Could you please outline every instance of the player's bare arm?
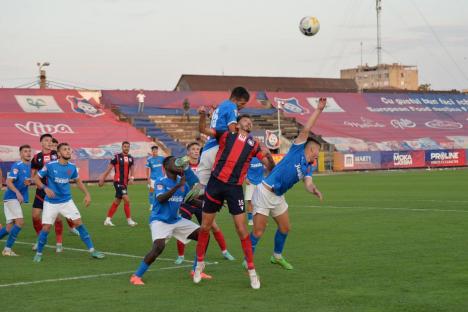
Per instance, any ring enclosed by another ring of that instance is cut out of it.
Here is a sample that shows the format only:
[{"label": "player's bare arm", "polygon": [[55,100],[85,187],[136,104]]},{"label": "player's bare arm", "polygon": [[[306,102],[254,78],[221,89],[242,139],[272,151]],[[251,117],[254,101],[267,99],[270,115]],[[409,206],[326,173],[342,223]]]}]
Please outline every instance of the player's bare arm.
[{"label": "player's bare arm", "polygon": [[38,189],[43,189],[48,197],[52,198],[55,197],[55,193],[44,184],[42,182],[40,176],[36,174],[33,179]]},{"label": "player's bare arm", "polygon": [[164,202],[170,199],[179,188],[184,186],[186,180],[185,176],[186,175],[182,176],[179,182],[175,186],[165,193],[158,195],[156,198],[160,203]]},{"label": "player's bare arm", "polygon": [[210,128],[206,127],[206,115],[207,115],[205,107],[201,106],[198,111],[199,115],[199,132],[209,136],[215,136],[216,134],[215,130]]},{"label": "player's bare arm", "polygon": [[113,168],[112,164],[109,164],[105,172],[102,174],[98,184],[100,187],[104,185],[105,180]]},{"label": "player's bare arm", "polygon": [[304,178],[304,182],[306,190],[311,193],[313,194],[320,199],[321,202],[323,200],[323,196],[322,194],[313,182],[313,178],[309,176],[308,176]]},{"label": "player's bare arm", "polygon": [[326,98],[320,98],[318,102],[317,109],[313,112],[299,134],[295,141],[296,144],[300,144],[305,143],[307,139],[312,128],[315,124],[318,118],[324,109],[326,105]]},{"label": "player's bare arm", "polygon": [[91,202],[91,197],[89,192],[88,191],[86,187],[83,183],[80,178],[76,178],[78,179],[75,179],[77,186],[85,195],[83,202],[87,208]]},{"label": "player's bare arm", "polygon": [[16,194],[17,198],[17,199],[20,204],[23,203],[24,199],[21,193],[15,186],[13,182],[14,182],[14,179],[8,178],[7,177],[6,183],[7,187]]}]

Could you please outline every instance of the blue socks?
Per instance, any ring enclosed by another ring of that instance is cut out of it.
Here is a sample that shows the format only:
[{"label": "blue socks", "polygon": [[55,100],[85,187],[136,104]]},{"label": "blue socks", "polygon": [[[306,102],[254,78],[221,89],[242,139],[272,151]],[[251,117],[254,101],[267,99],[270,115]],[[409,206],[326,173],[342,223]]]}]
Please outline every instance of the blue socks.
[{"label": "blue socks", "polygon": [[255,252],[256,246],[258,242],[261,239],[254,236],[253,232],[250,233],[250,237],[252,244],[252,250],[254,254]]},{"label": "blue socks", "polygon": [[248,211],[247,216],[248,221],[252,221],[253,219],[253,215],[250,211],[249,213]]},{"label": "blue socks", "polygon": [[288,233],[281,233],[278,228],[275,233],[274,244],[274,253],[280,255],[282,254]]},{"label": "blue socks", "polygon": [[42,230],[41,231],[39,234],[37,244],[38,244],[37,248],[37,252],[38,254],[42,254],[44,247],[47,243],[47,238],[49,234],[49,232],[46,232]]},{"label": "blue socks", "polygon": [[16,240],[18,235],[21,230],[21,227],[20,227],[15,224],[14,224],[10,231],[6,244],[7,249],[8,248],[12,248],[13,245]]},{"label": "blue socks", "polygon": [[146,264],[143,260],[135,273],[135,275],[141,278],[146,271],[148,270],[149,266],[150,265]]},{"label": "blue socks", "polygon": [[7,232],[6,226],[5,226],[1,228],[0,233],[0,239],[4,238],[7,234],[8,236],[8,230]]},{"label": "blue socks", "polygon": [[84,242],[88,249],[94,249],[94,246],[92,242],[89,234],[84,224],[79,225],[81,226],[76,227],[76,230],[79,232],[81,240]]}]

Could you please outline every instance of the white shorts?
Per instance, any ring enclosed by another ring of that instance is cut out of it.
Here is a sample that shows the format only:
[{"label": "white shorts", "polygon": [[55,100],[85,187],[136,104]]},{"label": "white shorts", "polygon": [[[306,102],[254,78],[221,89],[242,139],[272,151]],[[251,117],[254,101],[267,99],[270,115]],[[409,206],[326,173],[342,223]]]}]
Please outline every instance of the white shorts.
[{"label": "white shorts", "polygon": [[251,201],[252,199],[253,193],[257,185],[253,184],[246,184],[245,193],[244,191],[244,196],[246,201]]},{"label": "white shorts", "polygon": [[276,217],[286,212],[288,208],[288,204],[286,203],[284,195],[280,196],[277,195],[265,188],[262,182],[255,189],[252,197],[253,213],[254,215],[258,213],[267,216],[271,215],[272,217]]},{"label": "white shorts", "polygon": [[16,219],[23,218],[23,215],[21,206],[18,200],[16,199],[10,199],[12,200],[4,201],[4,210],[7,224],[11,223]]},{"label": "white shorts", "polygon": [[189,243],[191,241],[187,237],[200,227],[192,221],[182,218],[181,218],[177,223],[171,224],[156,220],[151,222],[150,226],[152,239],[154,241],[158,239],[166,239],[167,242],[171,237],[174,237],[185,244]]},{"label": "white shorts", "polygon": [[58,216],[60,214],[66,218],[73,220],[81,219],[80,213],[72,199],[68,201],[63,203],[58,203],[56,204],[45,201],[44,202],[43,210],[42,215],[42,224],[54,224],[54,223]]},{"label": "white shorts", "polygon": [[156,180],[150,179],[150,183],[149,187],[151,190],[151,187],[154,191],[154,185]]},{"label": "white shorts", "polygon": [[218,145],[207,150],[202,152],[198,166],[196,174],[199,180],[202,185],[206,186],[211,175],[211,172],[215,161],[216,155],[219,149]]}]

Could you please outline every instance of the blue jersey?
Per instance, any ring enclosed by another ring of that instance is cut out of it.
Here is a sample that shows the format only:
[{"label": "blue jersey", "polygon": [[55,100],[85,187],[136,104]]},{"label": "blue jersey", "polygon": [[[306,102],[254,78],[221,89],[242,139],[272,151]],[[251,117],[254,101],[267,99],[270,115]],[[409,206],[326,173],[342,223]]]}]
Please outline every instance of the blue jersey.
[{"label": "blue jersey", "polygon": [[263,179],[264,183],[271,187],[276,195],[280,196],[287,192],[295,184],[300,180],[303,180],[307,176],[311,176],[316,167],[306,161],[304,150],[305,146],[305,142],[301,144],[292,144],[290,149],[284,157],[273,169],[267,177]]},{"label": "blue jersey", "polygon": [[161,177],[164,176],[162,164],[164,157],[162,156],[157,156],[155,157],[151,156],[147,158],[146,168],[150,168],[150,179],[152,180],[156,180]]},{"label": "blue jersey", "polygon": [[247,172],[247,178],[250,182],[252,184],[257,185],[262,182],[264,175],[264,167],[262,162],[256,157],[255,157],[251,160],[249,168]]},{"label": "blue jersey", "polygon": [[187,169],[184,170],[184,174],[186,178],[186,183],[190,189],[196,184],[199,183],[199,179],[190,166],[188,166]]},{"label": "blue jersey", "polygon": [[180,181],[180,177],[177,177],[177,181],[172,180],[167,177],[162,177],[155,182],[154,189],[154,197],[155,195],[152,211],[150,217],[150,222],[157,220],[165,223],[172,224],[178,222],[181,218],[179,214],[179,209],[182,202],[189,190],[188,186],[184,184],[184,187],[178,188],[171,198],[166,201],[161,203],[156,199],[158,195],[168,192],[171,189]]},{"label": "blue jersey", "polygon": [[[20,192],[23,197],[25,204],[29,201],[28,191],[28,187],[25,183],[26,179],[31,179],[31,164],[29,163],[18,162],[13,164],[9,172],[8,171],[7,179],[12,179],[15,187]],[[12,200],[13,199],[17,199],[17,194],[8,188],[4,195],[4,201]]]},{"label": "blue jersey", "polygon": [[57,161],[53,161],[45,165],[38,173],[39,177],[43,178],[46,177],[47,179],[47,187],[55,193],[55,197],[51,198],[50,199],[47,195],[44,200],[48,202],[53,204],[66,202],[72,199],[70,183],[70,179],[78,179],[78,171],[76,165],[72,163],[62,164]]},{"label": "blue jersey", "polygon": [[[238,115],[237,106],[236,104],[229,100],[225,100],[215,109],[212,115],[210,126],[210,128],[214,129],[218,132],[223,132],[227,131],[230,124],[237,123],[237,119]],[[206,143],[202,150],[206,150],[205,151],[213,147],[219,145],[216,139],[211,137]]]}]

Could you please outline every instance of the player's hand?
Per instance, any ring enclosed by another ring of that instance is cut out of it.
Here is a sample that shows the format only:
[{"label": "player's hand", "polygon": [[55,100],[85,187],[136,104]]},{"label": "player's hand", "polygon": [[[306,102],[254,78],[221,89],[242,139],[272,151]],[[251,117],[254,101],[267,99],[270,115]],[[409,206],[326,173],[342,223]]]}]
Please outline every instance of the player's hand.
[{"label": "player's hand", "polygon": [[132,177],[130,177],[128,181],[128,184],[134,184],[134,178]]},{"label": "player's hand", "polygon": [[318,101],[317,109],[321,110],[322,111],[323,111],[326,105],[327,101],[327,99],[323,97],[321,97]]},{"label": "player's hand", "polygon": [[32,180],[29,178],[27,179],[25,179],[24,184],[26,186],[30,186],[32,184]]},{"label": "player's hand", "polygon": [[21,193],[18,191],[16,194],[18,202],[21,204],[24,202],[24,199]]},{"label": "player's hand", "polygon": [[314,187],[313,191],[312,193],[317,197],[321,200],[319,201],[323,201],[323,197],[322,193],[317,189],[319,188]]},{"label": "player's hand", "polygon": [[246,185],[250,185],[251,184],[249,180],[247,179],[249,178],[245,178]]},{"label": "player's hand", "polygon": [[91,199],[90,194],[86,194],[83,201],[85,205],[85,207],[88,207],[90,205],[91,201]]},{"label": "player's hand", "polygon": [[104,185],[104,179],[100,178],[102,179],[99,179],[98,186],[101,187]]},{"label": "player's hand", "polygon": [[180,180],[178,184],[178,187],[180,187],[184,186],[186,182],[186,178],[185,175],[182,175]]},{"label": "player's hand", "polygon": [[44,190],[46,194],[49,198],[53,198],[55,197],[55,193],[50,189],[46,187],[45,189],[44,187]]}]

